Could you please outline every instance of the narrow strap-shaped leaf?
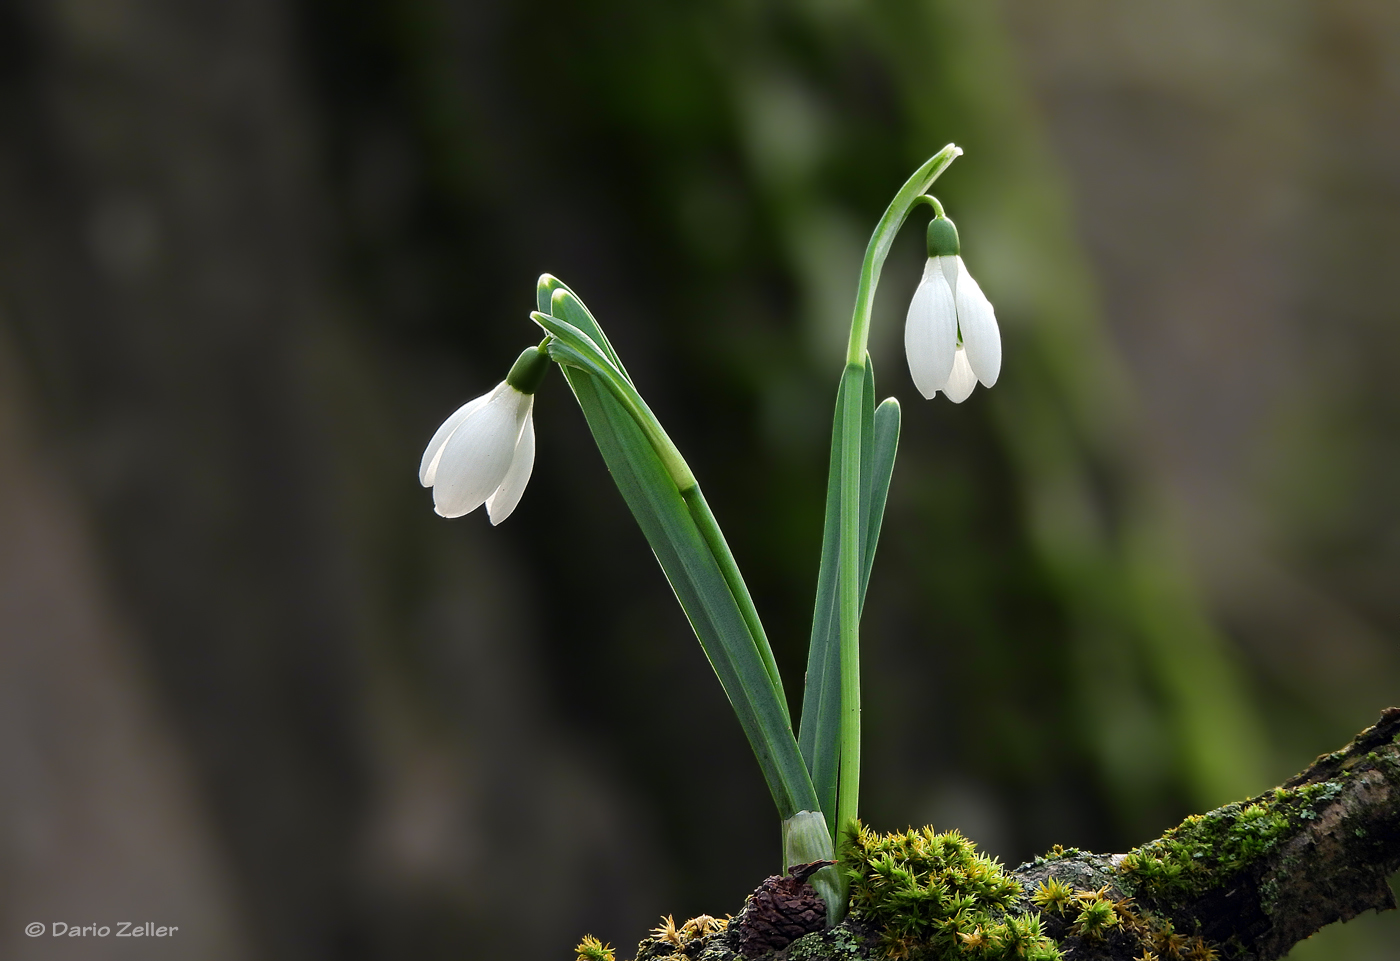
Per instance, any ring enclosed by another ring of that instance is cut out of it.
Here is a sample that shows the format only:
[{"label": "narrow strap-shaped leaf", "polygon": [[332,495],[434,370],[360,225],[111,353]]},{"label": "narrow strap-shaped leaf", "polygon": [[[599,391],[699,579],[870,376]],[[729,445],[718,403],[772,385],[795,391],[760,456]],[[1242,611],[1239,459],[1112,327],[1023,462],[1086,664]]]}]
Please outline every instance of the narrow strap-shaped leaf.
[{"label": "narrow strap-shaped leaf", "polygon": [[560,360],[611,474],[653,550],[722,685],[751,744],[782,818],[817,807],[817,800],[796,743],[770,652],[766,659],[750,627],[751,602],[743,590],[750,612],[738,599],[715,551],[728,551],[716,526],[706,531],[703,522],[714,523],[696,485],[690,484],[691,503],[678,490],[673,473],[656,450],[655,441],[639,424],[639,412],[652,417],[630,383],[619,384],[601,345],[607,341],[600,327],[572,293],[541,278],[539,301],[548,296],[555,310],[571,313],[569,321],[553,316],[535,318],[557,338],[550,345],[551,355]]},{"label": "narrow strap-shaped leaf", "polygon": [[681,493],[701,532],[720,566],[721,571],[753,637],[756,649],[768,672],[787,723],[791,728],[791,719],[787,704],[784,686],[771,647],[751,596],[720,528],[697,483]]},{"label": "narrow strap-shaped leaf", "polygon": [[702,535],[664,466],[633,419],[612,396],[600,390],[593,375],[580,369],[565,370],[615,482],[654,552],[719,679],[750,742],[782,818],[816,807],[817,801],[785,713],[743,617]]},{"label": "narrow strap-shaped leaf", "polygon": [[[850,369],[839,386],[833,428],[825,522],[817,592],[809,650],[799,741],[829,826],[835,832],[836,801],[839,770],[840,699],[839,626],[839,544],[841,415]],[[868,436],[873,428],[873,372],[868,362],[862,375],[865,431]],[[863,476],[870,476],[869,458],[863,456]],[[869,485],[861,500],[863,508],[869,504]]]},{"label": "narrow strap-shaped leaf", "polygon": [[901,423],[901,409],[897,400],[893,397],[885,399],[874,412],[873,425],[872,461],[868,476],[869,482],[868,508],[863,523],[863,539],[864,557],[861,586],[861,603],[863,607],[880,534],[896,455]]},{"label": "narrow strap-shaped leaf", "polygon": [[551,335],[547,348],[552,359],[561,364],[586,370],[596,377],[598,385],[610,393],[629,414],[642,432],[663,464],[677,489],[686,490],[697,482],[678,449],[633,384],[620,374],[592,339],[571,324],[551,315],[534,312],[530,317]]},{"label": "narrow strap-shaped leaf", "polygon": [[866,583],[864,559],[868,553],[870,511],[872,488],[871,481],[875,450],[872,440],[875,411],[873,365],[867,353],[863,376],[860,475],[862,482],[860,505],[860,555],[861,559],[859,596],[862,610]]},{"label": "narrow strap-shaped leaf", "polygon": [[569,323],[583,332],[597,344],[617,369],[630,383],[631,379],[620,359],[601,327],[579,297],[561,281],[549,274],[544,274],[539,279],[537,287],[537,309],[543,314],[552,315]]},{"label": "narrow strap-shaped leaf", "polygon": [[[839,608],[838,581],[841,440],[840,429],[845,383],[843,376],[834,418],[822,553],[798,740],[829,826],[834,830],[839,766],[840,713]],[[890,397],[875,410],[873,368],[867,359],[864,377],[864,435],[873,440],[862,447],[862,475],[866,483],[862,498],[862,558],[860,596],[863,607],[886,504],[899,433],[900,413],[898,402]]]},{"label": "narrow strap-shaped leaf", "polygon": [[840,706],[838,612],[837,606],[840,495],[841,414],[848,379],[844,375],[838,388],[832,436],[823,538],[799,732],[799,744],[829,829],[834,833],[839,769],[839,710]]},{"label": "narrow strap-shaped leaf", "polygon": [[[634,418],[670,473],[714,557],[735,601],[744,617],[758,655],[763,661],[789,726],[791,722],[782,680],[771,647],[750,594],[719,526],[690,470],[652,412],[630,381],[618,376],[593,338],[572,324],[556,316],[537,313],[531,316],[556,338],[548,348],[555,360],[590,371]],[[586,322],[601,335],[601,330],[576,297],[561,289],[551,295],[554,310],[573,308],[572,316]]]}]

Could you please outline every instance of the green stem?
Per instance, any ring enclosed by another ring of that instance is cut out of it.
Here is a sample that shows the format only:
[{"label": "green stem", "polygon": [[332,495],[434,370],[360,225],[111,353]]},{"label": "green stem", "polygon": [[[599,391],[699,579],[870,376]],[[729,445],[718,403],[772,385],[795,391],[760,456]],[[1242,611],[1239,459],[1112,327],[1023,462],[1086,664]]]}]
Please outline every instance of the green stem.
[{"label": "green stem", "polygon": [[848,390],[844,392],[842,445],[839,577],[840,705],[840,760],[836,819],[832,827],[837,842],[847,823],[857,816],[860,772],[861,720],[859,669],[859,620],[860,504],[862,486],[860,476],[863,387],[862,365],[849,364],[847,370]]},{"label": "green stem", "polygon": [[[853,389],[845,393],[842,415],[839,588],[841,690],[841,752],[836,822],[831,826],[837,840],[857,813],[860,767],[860,737],[859,638],[860,595],[859,576],[861,558],[860,529],[862,418],[863,377],[850,377]],[[864,371],[872,306],[882,267],[898,231],[921,196],[963,150],[950,143],[923,164],[897,192],[871,236],[862,265],[847,352],[847,373]]]},{"label": "green stem", "polygon": [[946,215],[941,204],[937,199],[938,198],[925,194],[915,198],[914,204],[924,203],[933,208],[936,216],[941,217],[945,217]]},{"label": "green stem", "polygon": [[847,363],[863,366],[867,347],[871,311],[875,291],[884,261],[902,224],[920,197],[963,150],[950,143],[922,165],[909,179],[895,196],[873,233],[866,250],[861,272],[848,347]]}]

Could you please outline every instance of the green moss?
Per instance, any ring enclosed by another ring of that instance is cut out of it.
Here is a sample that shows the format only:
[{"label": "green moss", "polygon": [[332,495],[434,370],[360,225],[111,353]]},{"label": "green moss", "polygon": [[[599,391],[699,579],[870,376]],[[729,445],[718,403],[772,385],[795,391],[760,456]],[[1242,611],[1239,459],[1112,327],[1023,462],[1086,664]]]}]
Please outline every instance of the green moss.
[{"label": "green moss", "polygon": [[1050,878],[1038,886],[1037,890],[1031,895],[1032,902],[1042,910],[1048,913],[1057,915],[1062,914],[1069,906],[1074,896],[1074,889],[1068,885],[1055,878]]},{"label": "green moss", "polygon": [[1400,758],[1393,752],[1388,752],[1378,757],[1376,765],[1378,771],[1388,780],[1394,783],[1400,784]]},{"label": "green moss", "polygon": [[1295,790],[1280,789],[1252,802],[1228,805],[1208,814],[1192,816],[1156,840],[1131,851],[1119,865],[1119,871],[1133,883],[1137,892],[1150,897],[1176,894],[1194,897],[1227,882],[1233,875],[1276,848],[1280,841],[1295,833],[1299,821],[1317,819],[1317,810],[1340,795],[1352,773],[1344,770],[1334,779],[1308,784]]},{"label": "green moss", "polygon": [[701,914],[678,926],[671,916],[663,916],[660,922],[638,946],[634,961],[660,961],[673,958],[694,958],[703,954],[716,938],[726,930],[730,919]]},{"label": "green moss", "polygon": [[1259,901],[1261,909],[1265,915],[1271,916],[1275,909],[1279,892],[1280,883],[1278,875],[1268,877],[1260,886],[1259,893]]},{"label": "green moss", "polygon": [[1075,847],[1066,848],[1058,844],[1043,855],[1035,857],[1034,862],[1037,865],[1067,858],[1073,858],[1084,854],[1079,848]]},{"label": "green moss", "polygon": [[792,942],[787,949],[787,961],[813,961],[818,958],[824,961],[856,961],[865,957],[866,952],[859,938],[846,926],[839,925],[834,928],[806,935]]},{"label": "green moss", "polygon": [[1349,774],[1343,773],[1337,779],[1312,783],[1303,786],[1294,793],[1308,803],[1328,802],[1339,796],[1343,789],[1343,782]]},{"label": "green moss", "polygon": [[597,938],[591,935],[586,935],[576,948],[577,961],[615,961],[614,951],[609,945],[605,945]]},{"label": "green moss", "polygon": [[880,945],[889,958],[916,961],[996,961],[1016,959],[1052,961],[1061,957],[1056,945],[1042,933],[1039,916],[1011,913],[1010,908],[1022,887],[993,859],[978,854],[974,844],[956,831],[939,834],[928,828],[881,836],[857,824],[844,841],[843,858],[850,884],[852,914],[880,928]]},{"label": "green moss", "polygon": [[1075,935],[1091,940],[1102,939],[1110,928],[1117,926],[1119,920],[1113,904],[1108,900],[1100,898],[1091,898],[1081,902],[1076,920],[1072,930]]}]

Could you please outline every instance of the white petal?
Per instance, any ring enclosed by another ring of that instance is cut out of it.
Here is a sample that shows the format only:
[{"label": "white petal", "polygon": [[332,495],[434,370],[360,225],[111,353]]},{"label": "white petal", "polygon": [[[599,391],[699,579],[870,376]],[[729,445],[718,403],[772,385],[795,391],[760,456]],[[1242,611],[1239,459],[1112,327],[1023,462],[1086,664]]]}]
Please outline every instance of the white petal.
[{"label": "white petal", "polygon": [[486,501],[487,511],[493,526],[505,520],[515,509],[531,476],[535,452],[535,438],[533,426],[532,409],[527,409],[524,424],[509,468],[500,486]]},{"label": "white petal", "polygon": [[971,394],[977,383],[977,379],[968,361],[966,351],[962,348],[957,348],[952,372],[944,389],[945,394],[949,400],[955,403],[961,403]]},{"label": "white petal", "polygon": [[529,405],[529,397],[503,383],[491,394],[486,403],[469,415],[446,442],[440,456],[433,489],[435,509],[443,517],[457,517],[476,509],[500,486],[510,466]]},{"label": "white petal", "polygon": [[958,280],[955,297],[962,343],[972,370],[983,385],[991,388],[999,377],[1002,355],[1000,335],[993,308],[958,256]]},{"label": "white petal", "polygon": [[422,457],[419,475],[421,485],[425,487],[433,486],[435,475],[442,450],[447,441],[466,418],[489,399],[491,392],[469,401],[452,414],[437,430],[428,444]]},{"label": "white petal", "polygon": [[956,346],[956,312],[953,292],[944,275],[942,262],[948,258],[928,258],[922,279],[914,294],[906,317],[905,338],[906,355],[912,379],[924,398],[931,398],[945,384],[952,369],[954,350]]},{"label": "white petal", "polygon": [[956,297],[959,268],[962,259],[956,255],[943,255],[936,258],[930,258],[938,261],[940,269],[950,288]]}]

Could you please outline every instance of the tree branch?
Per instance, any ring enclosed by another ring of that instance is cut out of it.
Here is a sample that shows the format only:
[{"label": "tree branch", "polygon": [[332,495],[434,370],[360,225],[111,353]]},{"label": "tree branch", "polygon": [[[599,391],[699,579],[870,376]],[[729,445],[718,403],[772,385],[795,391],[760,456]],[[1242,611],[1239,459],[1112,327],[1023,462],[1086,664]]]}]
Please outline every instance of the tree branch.
[{"label": "tree branch", "polygon": [[[1378,721],[1341,750],[1318,758],[1311,766],[1268,793],[1190,819],[1128,855],[1036,859],[1012,872],[1029,892],[1053,876],[1078,888],[1107,885],[1116,897],[1133,897],[1139,911],[1172,923],[1174,932],[1201,937],[1225,958],[1271,961],[1328,924],[1353,918],[1367,909],[1388,910],[1397,906],[1387,878],[1400,864],[1400,708],[1387,708]],[[1141,956],[1141,942],[1125,930],[1092,945],[1070,935],[1060,942],[1076,958],[1125,960]]]},{"label": "tree branch", "polygon": [[[1034,918],[1064,958],[1076,961],[1136,961],[1158,959],[1272,961],[1329,923],[1348,920],[1367,910],[1389,910],[1397,906],[1387,878],[1400,867],[1400,708],[1392,707],[1343,749],[1319,758],[1308,768],[1268,793],[1189,818],[1160,837],[1125,854],[1105,855],[1058,849],[1010,872],[1023,893],[992,910],[991,918]],[[769,957],[798,961],[860,961],[885,957],[993,959],[1018,956],[1016,951],[959,928],[961,916],[937,918],[905,929],[925,933],[898,938],[854,904],[851,918],[834,928],[805,934]],[[724,931],[706,929],[702,937],[644,940],[636,958],[688,958],[694,961],[736,961],[746,915],[743,911]],[[1095,903],[1100,923],[1085,926],[1085,908]],[[938,888],[944,881],[926,874],[928,888]]]}]

